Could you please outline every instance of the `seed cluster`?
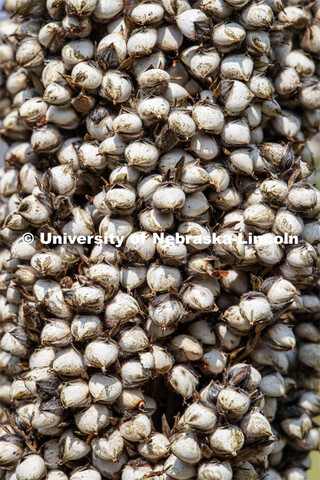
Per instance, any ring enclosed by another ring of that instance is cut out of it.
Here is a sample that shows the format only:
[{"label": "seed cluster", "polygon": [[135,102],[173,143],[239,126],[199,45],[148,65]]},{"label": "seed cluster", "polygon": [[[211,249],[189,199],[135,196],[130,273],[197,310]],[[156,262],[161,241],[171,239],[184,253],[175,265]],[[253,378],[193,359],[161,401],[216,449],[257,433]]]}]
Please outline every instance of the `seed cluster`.
[{"label": "seed cluster", "polygon": [[[320,154],[320,86],[319,82],[320,4],[316,1],[311,9],[294,0],[195,0],[160,0],[152,2],[125,0],[6,0],[5,9],[11,17],[1,21],[0,72],[2,134],[9,146],[0,178],[1,263],[0,399],[0,480],[99,480],[103,478],[173,480],[305,480],[310,463],[309,451],[319,449],[320,431],[312,418],[320,413],[320,400],[316,393],[320,375],[319,283],[317,278],[320,250],[320,193],[308,180]],[[42,244],[40,235],[123,237],[123,245]],[[153,241],[153,233],[179,233],[187,243]],[[299,244],[279,245],[275,236],[298,236]],[[210,246],[200,239],[215,232],[223,241]],[[240,244],[238,234],[255,236],[255,244]],[[27,244],[25,233],[35,235]]]}]

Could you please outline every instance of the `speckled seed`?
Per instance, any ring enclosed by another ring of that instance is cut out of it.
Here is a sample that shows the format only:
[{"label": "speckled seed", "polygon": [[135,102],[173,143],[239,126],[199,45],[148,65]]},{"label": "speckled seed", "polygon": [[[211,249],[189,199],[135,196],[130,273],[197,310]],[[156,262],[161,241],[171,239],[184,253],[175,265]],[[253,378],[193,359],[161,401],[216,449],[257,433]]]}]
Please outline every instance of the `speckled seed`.
[{"label": "speckled seed", "polygon": [[211,434],[209,438],[210,444],[211,447],[216,454],[224,456],[225,455],[230,455],[235,456],[244,444],[245,438],[242,431],[239,427],[230,425],[231,426],[219,427],[217,428],[214,433]]},{"label": "speckled seed", "polygon": [[126,440],[134,442],[142,441],[143,440],[150,435],[151,431],[151,424],[149,419],[146,415],[142,414],[137,414],[133,419],[128,421],[121,424],[119,428],[121,434]]}]

